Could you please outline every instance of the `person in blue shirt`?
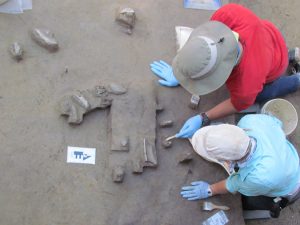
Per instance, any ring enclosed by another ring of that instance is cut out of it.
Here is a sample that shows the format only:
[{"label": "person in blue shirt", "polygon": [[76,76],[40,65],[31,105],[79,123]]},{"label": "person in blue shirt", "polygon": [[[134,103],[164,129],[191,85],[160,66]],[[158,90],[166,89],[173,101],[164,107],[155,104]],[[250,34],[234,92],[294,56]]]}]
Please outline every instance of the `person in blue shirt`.
[{"label": "person in blue shirt", "polygon": [[[236,126],[227,124],[213,125],[204,127],[198,130],[194,135],[191,140],[194,150],[201,156],[210,161],[219,163],[225,167],[230,174],[228,178],[213,184],[209,184],[204,181],[196,181],[191,183],[191,186],[186,186],[182,187],[181,195],[188,200],[195,200],[204,199],[214,195],[238,192],[242,194],[243,205],[244,209],[269,209],[273,207],[273,200],[278,197],[284,200],[284,205],[280,205],[281,208],[296,201],[300,196],[300,176],[299,157],[295,148],[287,139],[282,129],[282,122],[276,118],[272,116],[261,114],[245,115]],[[238,168],[238,171],[233,171],[233,168]]]}]

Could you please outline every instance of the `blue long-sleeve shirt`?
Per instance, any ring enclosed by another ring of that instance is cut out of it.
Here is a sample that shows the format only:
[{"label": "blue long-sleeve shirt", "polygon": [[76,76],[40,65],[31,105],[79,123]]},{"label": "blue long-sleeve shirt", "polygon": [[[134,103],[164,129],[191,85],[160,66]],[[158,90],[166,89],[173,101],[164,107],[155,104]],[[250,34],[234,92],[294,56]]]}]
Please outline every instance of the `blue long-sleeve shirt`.
[{"label": "blue long-sleeve shirt", "polygon": [[248,115],[242,118],[238,124],[239,127],[245,129],[248,136],[253,137],[256,141],[256,148],[251,158],[245,167],[239,169],[237,173],[230,175],[226,182],[226,187],[229,192],[239,192],[244,195],[249,196],[256,196],[261,195],[273,197],[278,196],[284,196],[290,194],[299,185],[300,179],[299,157],[295,148],[286,138],[282,129],[282,125],[281,121],[274,117],[266,115],[259,115]]}]

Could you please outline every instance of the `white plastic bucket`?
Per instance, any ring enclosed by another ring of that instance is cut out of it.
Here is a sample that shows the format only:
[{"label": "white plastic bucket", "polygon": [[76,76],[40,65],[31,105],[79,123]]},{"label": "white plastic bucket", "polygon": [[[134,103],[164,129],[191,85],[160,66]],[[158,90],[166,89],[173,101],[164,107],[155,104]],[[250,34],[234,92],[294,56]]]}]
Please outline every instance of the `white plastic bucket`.
[{"label": "white plastic bucket", "polygon": [[297,112],[294,106],[288,101],[284,99],[281,99],[277,98],[279,99],[274,99],[269,101],[265,103],[261,110],[261,113],[275,116],[276,117],[283,122],[283,129],[286,136],[290,135],[296,128],[298,123],[298,117]]}]

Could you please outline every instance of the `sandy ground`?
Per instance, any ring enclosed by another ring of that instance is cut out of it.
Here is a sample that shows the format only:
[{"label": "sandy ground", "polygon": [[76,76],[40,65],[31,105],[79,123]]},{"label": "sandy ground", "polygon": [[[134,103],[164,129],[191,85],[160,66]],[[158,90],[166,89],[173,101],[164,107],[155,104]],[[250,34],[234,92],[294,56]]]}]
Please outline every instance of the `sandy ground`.
[{"label": "sandy ground", "polygon": [[[165,130],[157,129],[159,165],[158,169],[148,169],[140,176],[131,175],[131,163],[125,160],[126,174],[124,184],[118,185],[111,182],[111,169],[118,156],[108,151],[108,138],[107,131],[109,110],[91,112],[80,126],[70,126],[57,110],[57,102],[64,95],[74,90],[82,90],[113,81],[117,81],[136,89],[139,95],[156,80],[149,69],[149,63],[157,59],[163,59],[170,63],[176,52],[174,26],[179,25],[194,27],[207,20],[212,12],[183,9],[181,0],[171,1],[124,1],[92,0],[86,1],[34,1],[33,10],[20,15],[10,15],[0,14],[0,26],[3,31],[0,38],[1,70],[0,95],[1,120],[0,135],[1,150],[0,167],[2,174],[0,181],[0,224],[23,225],[47,224],[52,225],[78,224],[101,225],[136,225],[140,224],[163,225],[199,224],[214,213],[202,213],[200,203],[183,201],[178,194],[181,186],[199,178],[214,182],[227,176],[223,170],[197,157],[188,165],[178,165],[176,157],[182,150],[193,151],[187,141],[175,141],[173,149],[161,150],[159,137],[163,135],[171,135],[179,129],[187,117],[196,113],[187,107],[190,97],[182,88],[167,89],[157,86],[158,98],[165,108],[164,112],[158,115],[158,120],[173,118],[175,122],[174,127]],[[295,0],[283,3],[276,0],[268,1],[241,1],[261,16],[271,20],[283,30],[290,46],[297,46],[297,7],[300,3]],[[57,53],[50,53],[32,41],[28,31],[35,27],[46,27],[53,31],[59,41],[61,48]],[[93,147],[97,148],[96,165],[78,165],[65,163],[67,146]],[[119,6],[130,6],[136,9],[138,20],[132,36],[125,35],[114,22],[114,11]],[[239,196],[223,196],[212,199],[216,203],[226,203],[232,208],[228,216],[231,224],[242,224]],[[276,224],[297,224],[299,207],[298,203],[284,210],[280,219],[276,220]],[[8,48],[13,41],[18,41],[25,46],[25,59],[17,64],[9,55]],[[202,100],[201,111],[213,106],[228,94],[222,89]],[[300,146],[299,136],[300,132],[299,127],[291,139],[296,145]],[[287,97],[300,111],[297,99],[299,93]],[[233,123],[234,119],[231,117],[225,120]]]}]

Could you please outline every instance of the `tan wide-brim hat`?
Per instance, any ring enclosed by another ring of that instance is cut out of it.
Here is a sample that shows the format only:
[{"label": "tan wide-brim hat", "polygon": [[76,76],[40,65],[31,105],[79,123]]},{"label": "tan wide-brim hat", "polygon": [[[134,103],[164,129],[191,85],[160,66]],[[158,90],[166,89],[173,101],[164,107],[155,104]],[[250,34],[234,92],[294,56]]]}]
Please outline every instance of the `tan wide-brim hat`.
[{"label": "tan wide-brim hat", "polygon": [[237,62],[238,50],[238,43],[231,29],[222,23],[217,21],[209,21],[194,29],[186,43],[173,60],[172,66],[174,75],[182,87],[194,95],[204,95],[210,93],[219,88],[225,83]]},{"label": "tan wide-brim hat", "polygon": [[0,0],[0,5],[1,5],[7,2],[9,0]]}]

